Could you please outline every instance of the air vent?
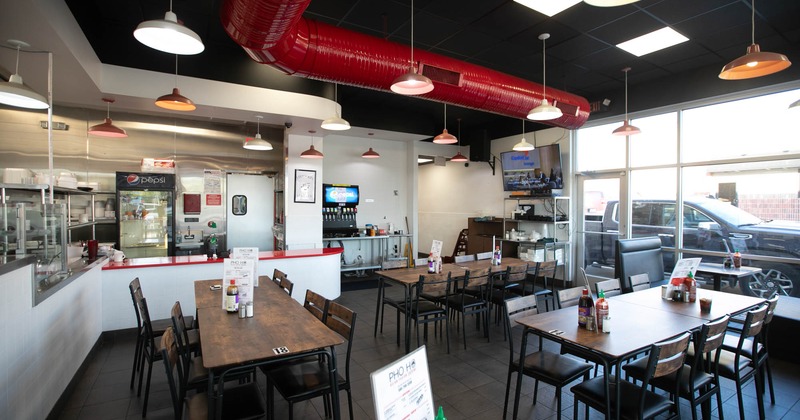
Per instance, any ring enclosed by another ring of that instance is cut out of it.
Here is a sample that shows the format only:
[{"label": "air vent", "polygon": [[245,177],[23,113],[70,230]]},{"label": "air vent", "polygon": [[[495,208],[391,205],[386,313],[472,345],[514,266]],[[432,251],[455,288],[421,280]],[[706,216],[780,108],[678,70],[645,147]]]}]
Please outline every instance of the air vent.
[{"label": "air vent", "polygon": [[571,116],[578,116],[579,110],[580,109],[578,106],[567,103],[556,101],[554,101],[554,105],[560,109],[564,115]]},{"label": "air vent", "polygon": [[433,81],[459,87],[461,86],[461,73],[453,71],[430,65],[420,64],[421,74],[425,75]]}]

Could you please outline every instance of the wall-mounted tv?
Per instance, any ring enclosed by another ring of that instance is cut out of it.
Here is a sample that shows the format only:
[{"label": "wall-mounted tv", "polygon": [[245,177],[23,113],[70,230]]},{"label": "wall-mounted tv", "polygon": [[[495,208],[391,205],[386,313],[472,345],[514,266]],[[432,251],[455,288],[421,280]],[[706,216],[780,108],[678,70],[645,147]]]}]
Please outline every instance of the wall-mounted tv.
[{"label": "wall-mounted tv", "polygon": [[359,189],[358,185],[342,184],[323,184],[323,207],[356,207],[359,203]]},{"label": "wall-mounted tv", "polygon": [[523,152],[513,151],[501,153],[501,160],[504,191],[528,191],[533,195],[553,195],[555,190],[563,189],[563,179],[561,161],[560,148],[558,144],[552,144],[537,147],[532,151]]}]

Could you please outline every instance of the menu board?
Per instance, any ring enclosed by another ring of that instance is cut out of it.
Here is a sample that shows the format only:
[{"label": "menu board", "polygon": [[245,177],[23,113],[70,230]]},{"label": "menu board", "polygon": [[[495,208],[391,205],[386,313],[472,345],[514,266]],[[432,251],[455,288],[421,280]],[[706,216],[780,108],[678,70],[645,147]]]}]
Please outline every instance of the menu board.
[{"label": "menu board", "polygon": [[699,265],[701,261],[701,258],[683,258],[676,263],[671,275],[670,278],[686,278],[690,272],[694,276]]},{"label": "menu board", "polygon": [[443,241],[437,240],[433,240],[432,243],[431,250],[431,254],[441,256],[442,249],[443,245]]},{"label": "menu board", "polygon": [[224,261],[224,268],[222,288],[222,308],[226,309],[225,301],[227,288],[231,284],[231,280],[235,280],[235,284],[238,290],[239,302],[242,303],[253,300],[253,285],[254,261],[247,259],[242,259],[226,258]]},{"label": "menu board", "polygon": [[231,258],[238,259],[247,259],[253,261],[253,271],[252,275],[254,288],[259,286],[258,271],[259,249],[251,247],[246,248],[240,247],[233,247]]},{"label": "menu board", "polygon": [[433,420],[435,416],[426,352],[426,346],[423,345],[414,351],[394,362],[370,374],[371,383],[376,416],[376,420]]}]

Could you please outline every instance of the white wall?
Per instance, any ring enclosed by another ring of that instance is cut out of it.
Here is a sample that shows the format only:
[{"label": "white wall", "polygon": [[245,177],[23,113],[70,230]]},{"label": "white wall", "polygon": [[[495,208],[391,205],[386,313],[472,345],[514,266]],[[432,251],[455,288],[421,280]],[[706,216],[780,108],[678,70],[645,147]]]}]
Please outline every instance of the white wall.
[{"label": "white wall", "polygon": [[[427,253],[433,239],[443,240],[443,254],[450,256],[461,229],[467,228],[467,218],[482,216],[503,217],[503,199],[509,195],[503,191],[501,166],[499,160],[500,153],[511,149],[522,138],[521,134],[491,141],[491,153],[497,157],[494,176],[488,162],[471,162],[467,168],[463,163],[447,162],[445,167],[428,164],[420,166],[418,186],[419,225],[418,250]],[[564,179],[570,180],[570,154],[569,131],[561,128],[552,128],[536,132],[536,145],[542,145],[558,142],[560,146]],[[446,149],[441,145],[429,144],[418,148],[419,153],[451,157],[457,151],[453,148]],[[569,195],[572,186],[565,182],[564,195]],[[534,133],[524,135],[529,143],[533,143]]]},{"label": "white wall", "polygon": [[[93,268],[35,307],[32,306],[32,270],[30,265],[0,277],[0,293],[4,298],[0,310],[0,334],[3,338],[0,344],[0,419],[45,419],[101,335],[101,295],[100,266]],[[130,297],[125,308],[132,312]]]},{"label": "white wall", "polygon": [[[322,137],[314,137],[307,135],[288,134],[287,139],[284,143],[285,170],[284,175],[285,227],[286,249],[310,249],[322,247],[321,187],[323,176],[323,159],[313,159],[301,158],[300,154],[309,148],[313,141],[316,150],[325,153]],[[296,169],[316,171],[316,203],[294,203],[294,178]]]}]

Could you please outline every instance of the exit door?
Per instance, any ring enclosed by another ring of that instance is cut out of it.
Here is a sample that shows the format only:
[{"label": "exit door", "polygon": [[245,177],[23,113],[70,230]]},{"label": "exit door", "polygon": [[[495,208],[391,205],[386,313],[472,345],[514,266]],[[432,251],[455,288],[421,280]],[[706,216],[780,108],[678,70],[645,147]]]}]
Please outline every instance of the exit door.
[{"label": "exit door", "polygon": [[227,231],[226,235],[227,245],[229,249],[236,247],[257,247],[260,251],[273,250],[273,234],[272,229],[274,218],[274,184],[273,179],[265,175],[235,174],[227,174]]}]

